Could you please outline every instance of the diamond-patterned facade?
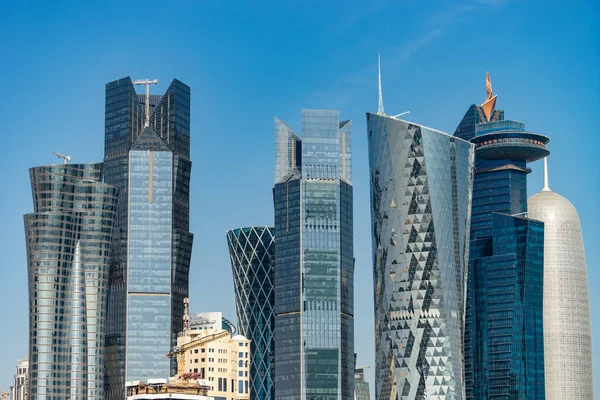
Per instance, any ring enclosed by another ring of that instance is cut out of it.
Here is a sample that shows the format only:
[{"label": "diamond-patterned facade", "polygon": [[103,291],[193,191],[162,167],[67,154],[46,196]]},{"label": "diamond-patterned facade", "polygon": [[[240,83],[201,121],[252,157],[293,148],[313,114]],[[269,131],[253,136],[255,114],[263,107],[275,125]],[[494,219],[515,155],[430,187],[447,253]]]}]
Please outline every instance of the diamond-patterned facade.
[{"label": "diamond-patterned facade", "polygon": [[231,230],[227,232],[227,237],[233,274],[239,332],[251,341],[250,388],[250,399],[270,400],[274,398],[272,375],[272,355],[274,348],[273,332],[274,326],[274,284],[273,286],[275,240],[272,227],[249,227]]},{"label": "diamond-patterned facade", "polygon": [[374,265],[375,325],[376,355],[376,399],[464,399],[463,357],[464,292],[469,246],[470,209],[474,147],[466,141],[408,122],[370,113],[367,117],[371,186],[372,226]]}]

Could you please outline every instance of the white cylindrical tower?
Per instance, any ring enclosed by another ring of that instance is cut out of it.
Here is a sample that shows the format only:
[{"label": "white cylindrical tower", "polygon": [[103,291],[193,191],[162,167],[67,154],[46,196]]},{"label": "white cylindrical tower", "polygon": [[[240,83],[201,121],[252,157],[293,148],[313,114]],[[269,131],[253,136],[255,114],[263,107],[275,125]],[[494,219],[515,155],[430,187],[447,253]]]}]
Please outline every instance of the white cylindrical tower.
[{"label": "white cylindrical tower", "polygon": [[593,399],[592,346],[589,293],[584,248],[579,218],[576,209],[567,199],[551,191],[548,186],[546,162],[545,160],[544,188],[528,200],[528,217],[544,221],[544,295],[543,300],[544,356],[546,399],[551,400],[578,399]]}]

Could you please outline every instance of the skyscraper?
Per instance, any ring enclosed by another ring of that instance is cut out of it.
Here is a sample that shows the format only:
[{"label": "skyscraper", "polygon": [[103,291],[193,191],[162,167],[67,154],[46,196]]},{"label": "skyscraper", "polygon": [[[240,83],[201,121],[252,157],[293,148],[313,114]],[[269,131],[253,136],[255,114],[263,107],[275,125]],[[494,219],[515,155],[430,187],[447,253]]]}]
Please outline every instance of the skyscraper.
[{"label": "skyscraper", "polygon": [[484,106],[494,99],[491,107],[485,108],[485,122],[474,126],[475,136],[469,139],[476,147],[476,160],[473,190],[465,329],[465,375],[467,399],[544,399],[544,371],[542,306],[544,226],[542,222],[526,218],[527,206],[527,188],[526,175],[532,171],[525,165],[549,154],[546,145],[549,140],[546,136],[525,131],[524,123],[507,120],[493,120],[495,99],[487,75],[488,96]]},{"label": "skyscraper", "polygon": [[550,190],[548,184],[546,160],[545,158],[544,188],[528,200],[529,217],[543,221],[545,226],[544,244],[543,299],[544,358],[546,399],[551,400],[574,399],[593,399],[592,343],[588,284],[583,240],[577,211],[567,199]]},{"label": "skyscraper", "polygon": [[[164,356],[176,345],[177,333],[183,330],[183,299],[188,296],[188,280],[193,236],[189,231],[189,185],[191,169],[190,152],[190,88],[177,80],[173,81],[163,96],[149,95],[149,84],[156,81],[132,81],[128,77],[106,84],[105,149],[105,180],[120,189],[114,248],[110,272],[106,346],[108,399],[123,399],[125,381],[167,378],[175,372],[175,363]],[[136,95],[134,83],[146,84],[147,95]]]},{"label": "skyscraper", "polygon": [[250,398],[258,400],[269,400],[274,399],[273,379],[274,333],[275,318],[274,309],[274,262],[275,240],[273,233],[274,227],[247,227],[227,231],[227,238],[233,275],[239,333],[250,340],[251,357],[250,362]]},{"label": "skyscraper", "polygon": [[351,121],[339,122],[339,111],[323,110],[302,110],[302,139],[280,120],[275,118],[275,185],[274,189],[276,246],[275,251],[275,399],[293,399],[334,398],[348,400],[353,398],[353,341],[353,276],[354,272],[353,249],[352,182],[351,153]]},{"label": "skyscraper", "polygon": [[102,182],[102,163],[92,164],[68,164],[36,167],[29,170],[35,212],[24,216],[27,252],[29,295],[29,387],[27,391],[30,400],[62,400],[68,398],[75,400],[104,399],[104,364],[105,314],[112,231],[116,216],[118,189]]},{"label": "skyscraper", "polygon": [[383,115],[367,113],[367,121],[371,191],[371,207],[375,309],[376,387],[375,397],[383,400],[436,398],[441,399],[464,399],[463,356],[464,288],[466,275],[474,146],[465,141],[426,127]]}]

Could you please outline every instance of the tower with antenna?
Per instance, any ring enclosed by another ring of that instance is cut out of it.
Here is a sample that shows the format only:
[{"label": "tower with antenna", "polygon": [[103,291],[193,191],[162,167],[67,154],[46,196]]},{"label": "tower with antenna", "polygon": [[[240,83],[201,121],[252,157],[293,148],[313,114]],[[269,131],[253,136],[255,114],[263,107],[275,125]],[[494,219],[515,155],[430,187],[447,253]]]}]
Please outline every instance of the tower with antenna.
[{"label": "tower with antenna", "polygon": [[544,160],[544,182],[542,190],[528,199],[529,217],[545,222],[544,244],[543,302],[544,358],[546,399],[552,400],[567,399],[594,399],[593,383],[592,346],[589,289],[583,239],[578,212],[569,200],[550,189],[548,183],[547,156]]}]

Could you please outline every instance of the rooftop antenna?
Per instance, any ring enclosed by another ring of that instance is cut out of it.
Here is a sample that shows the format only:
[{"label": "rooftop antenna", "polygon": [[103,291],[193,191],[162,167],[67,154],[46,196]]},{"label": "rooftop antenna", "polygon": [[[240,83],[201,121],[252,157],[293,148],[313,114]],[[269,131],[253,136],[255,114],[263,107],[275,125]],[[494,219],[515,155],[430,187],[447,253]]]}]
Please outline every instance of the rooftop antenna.
[{"label": "rooftop antenna", "polygon": [[58,157],[64,160],[64,164],[66,164],[71,160],[71,156],[66,156],[60,153],[53,151],[53,155],[54,154]]},{"label": "rooftop antenna", "polygon": [[383,100],[382,93],[381,74],[380,61],[380,54],[378,54],[378,110],[377,114],[380,115],[385,115],[384,110]]},{"label": "rooftop antenna", "polygon": [[150,106],[149,102],[150,98],[150,84],[158,84],[158,80],[156,79],[152,80],[146,79],[142,79],[144,80],[137,80],[133,81],[133,85],[146,85],[145,111],[145,122],[144,127],[148,127],[150,122]]},{"label": "rooftop antenna", "polygon": [[542,191],[551,191],[548,184],[548,172],[547,161],[547,157],[544,157],[544,185]]}]

